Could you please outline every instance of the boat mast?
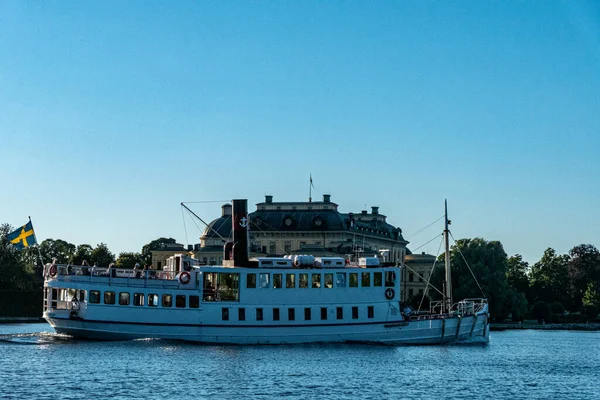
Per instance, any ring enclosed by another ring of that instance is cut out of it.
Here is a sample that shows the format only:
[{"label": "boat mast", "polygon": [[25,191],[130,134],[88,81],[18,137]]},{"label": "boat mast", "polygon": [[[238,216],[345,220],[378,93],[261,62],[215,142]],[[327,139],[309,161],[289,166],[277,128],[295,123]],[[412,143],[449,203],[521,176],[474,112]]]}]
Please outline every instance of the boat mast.
[{"label": "boat mast", "polygon": [[445,250],[445,292],[446,308],[449,312],[453,304],[452,299],[452,292],[451,271],[450,260],[449,237],[449,231],[448,227],[450,223],[448,219],[447,204],[447,200],[445,200],[445,228],[444,232]]}]

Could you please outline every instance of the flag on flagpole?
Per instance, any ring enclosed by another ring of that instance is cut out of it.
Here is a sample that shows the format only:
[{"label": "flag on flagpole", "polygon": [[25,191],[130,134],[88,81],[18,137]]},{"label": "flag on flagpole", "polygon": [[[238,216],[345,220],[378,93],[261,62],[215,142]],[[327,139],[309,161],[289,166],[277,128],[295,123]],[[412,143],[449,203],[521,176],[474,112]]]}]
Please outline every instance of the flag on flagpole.
[{"label": "flag on flagpole", "polygon": [[315,188],[314,187],[314,186],[312,178],[312,173],[310,176],[310,183],[311,187]]},{"label": "flag on flagpole", "polygon": [[18,229],[11,233],[7,235],[9,242],[18,250],[22,250],[23,248],[31,246],[37,243],[31,220],[30,221]]}]

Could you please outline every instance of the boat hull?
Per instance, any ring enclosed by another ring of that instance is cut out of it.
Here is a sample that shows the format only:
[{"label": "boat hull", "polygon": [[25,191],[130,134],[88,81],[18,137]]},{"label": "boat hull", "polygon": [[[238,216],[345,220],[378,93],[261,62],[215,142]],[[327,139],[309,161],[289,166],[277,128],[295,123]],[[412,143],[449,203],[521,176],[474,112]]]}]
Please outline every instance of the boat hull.
[{"label": "boat hull", "polygon": [[371,323],[367,324],[343,324],[296,326],[262,326],[242,325],[236,326],[184,325],[155,324],[108,321],[95,321],[76,319],[54,314],[44,316],[57,333],[69,335],[78,338],[97,340],[128,340],[149,338],[179,340],[211,344],[262,345],[316,343],[368,343],[388,345],[429,345],[450,343],[485,342],[489,341],[489,322],[486,314],[422,320]]}]

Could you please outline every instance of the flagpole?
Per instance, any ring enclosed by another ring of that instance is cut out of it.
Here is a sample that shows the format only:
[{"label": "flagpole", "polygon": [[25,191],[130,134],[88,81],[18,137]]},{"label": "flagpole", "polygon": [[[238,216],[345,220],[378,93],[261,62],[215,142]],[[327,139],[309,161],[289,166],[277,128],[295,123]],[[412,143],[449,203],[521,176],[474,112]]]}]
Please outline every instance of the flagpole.
[{"label": "flagpole", "polygon": [[312,202],[312,174],[310,175],[309,190],[309,202]]},{"label": "flagpole", "polygon": [[39,243],[38,245],[37,239],[35,233],[35,229],[33,229],[33,226],[31,222],[31,218],[29,215],[28,217],[32,227],[34,239],[38,253],[41,263],[42,270],[43,272],[44,268],[45,263],[44,263],[40,248]]}]

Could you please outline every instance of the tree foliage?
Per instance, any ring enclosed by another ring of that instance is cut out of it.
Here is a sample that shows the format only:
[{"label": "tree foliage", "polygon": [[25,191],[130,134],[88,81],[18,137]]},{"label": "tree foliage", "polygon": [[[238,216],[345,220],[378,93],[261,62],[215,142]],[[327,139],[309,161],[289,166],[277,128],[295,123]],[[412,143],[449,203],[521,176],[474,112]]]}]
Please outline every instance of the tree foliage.
[{"label": "tree foliage", "polygon": [[101,243],[95,247],[91,252],[91,265],[97,264],[99,267],[104,268],[108,266],[115,261],[115,255],[110,251],[105,243]]},{"label": "tree foliage", "polygon": [[87,244],[82,244],[77,246],[75,253],[72,259],[72,263],[78,265],[82,265],[83,261],[87,261],[89,265],[92,257],[92,250],[93,250],[92,246],[91,246]]},{"label": "tree foliage", "polygon": [[129,269],[133,269],[136,263],[141,263],[142,257],[140,253],[128,252],[121,252],[116,260],[116,264],[117,268]]},{"label": "tree foliage", "polygon": [[548,248],[544,253],[540,261],[534,264],[531,270],[531,286],[534,293],[535,301],[542,301],[548,303],[558,301],[567,307],[572,309],[574,303],[570,295],[569,274],[568,266],[569,260],[569,255],[558,255],[554,249]]},{"label": "tree foliage", "polygon": [[56,263],[68,263],[72,261],[74,254],[75,256],[76,246],[61,239],[54,240],[49,238],[40,243],[40,252],[45,262],[49,262],[56,258]]},{"label": "tree foliage", "polygon": [[172,244],[176,243],[176,240],[172,238],[167,238],[161,237],[143,246],[141,253],[143,264],[147,265],[152,263],[152,251],[157,250],[164,244]]},{"label": "tree foliage", "polygon": [[600,251],[595,247],[589,244],[583,244],[574,247],[569,253],[570,257],[568,264],[568,274],[570,281],[570,288],[574,304],[581,304],[584,298],[588,293],[587,300],[589,304],[590,294],[600,292]]}]

